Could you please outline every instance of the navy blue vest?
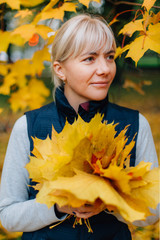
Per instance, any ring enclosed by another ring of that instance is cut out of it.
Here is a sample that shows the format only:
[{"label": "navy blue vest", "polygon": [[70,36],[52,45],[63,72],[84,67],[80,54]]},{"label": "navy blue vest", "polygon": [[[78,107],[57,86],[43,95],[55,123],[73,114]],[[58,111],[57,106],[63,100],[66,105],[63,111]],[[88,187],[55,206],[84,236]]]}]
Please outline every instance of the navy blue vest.
[{"label": "navy blue vest", "polygon": [[[49,226],[44,228],[33,232],[27,233],[23,233],[22,240],[88,240],[86,239],[95,240],[131,240],[131,235],[128,229],[127,225],[119,221],[112,215],[102,211],[99,215],[94,216],[89,219],[91,226],[94,232],[89,234],[87,228],[84,223],[83,225],[78,225],[73,229],[74,217],[70,218],[59,225],[49,230]],[[61,89],[57,89],[56,94],[56,104],[53,102],[39,109],[27,112],[26,115],[27,117],[28,131],[30,142],[30,149],[32,152],[33,146],[33,142],[31,136],[36,137],[42,139],[46,139],[47,135],[51,136],[52,124],[57,132],[59,132],[63,129],[66,119],[71,123],[73,123],[74,119],[77,118],[77,114],[74,110],[69,104],[63,93]],[[117,134],[127,125],[130,125],[128,129],[126,134],[128,138],[128,144],[138,131],[139,123],[139,115],[138,111],[133,110],[122,107],[108,102],[108,98],[103,100],[98,102],[92,101],[89,105],[89,112],[85,111],[80,105],[78,113],[85,121],[89,122],[96,112],[104,113],[104,120],[107,120],[109,124],[114,121],[116,123],[120,123],[116,126]],[[135,165],[136,145],[131,152],[131,166]],[[29,199],[35,198],[37,192],[30,186]],[[35,184],[31,180],[31,185]],[[134,139],[137,140],[137,135]],[[35,220],[36,222],[36,215]]]}]

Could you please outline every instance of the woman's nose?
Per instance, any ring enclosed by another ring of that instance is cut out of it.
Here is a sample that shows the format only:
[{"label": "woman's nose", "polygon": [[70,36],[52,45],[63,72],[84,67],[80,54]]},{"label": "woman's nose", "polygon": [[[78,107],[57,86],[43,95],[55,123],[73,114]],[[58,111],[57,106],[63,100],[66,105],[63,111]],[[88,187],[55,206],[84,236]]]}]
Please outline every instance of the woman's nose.
[{"label": "woman's nose", "polygon": [[97,69],[96,73],[99,75],[105,75],[109,73],[110,71],[110,69],[109,64],[108,64],[106,59],[104,58],[100,58],[102,59],[98,59],[97,64]]}]

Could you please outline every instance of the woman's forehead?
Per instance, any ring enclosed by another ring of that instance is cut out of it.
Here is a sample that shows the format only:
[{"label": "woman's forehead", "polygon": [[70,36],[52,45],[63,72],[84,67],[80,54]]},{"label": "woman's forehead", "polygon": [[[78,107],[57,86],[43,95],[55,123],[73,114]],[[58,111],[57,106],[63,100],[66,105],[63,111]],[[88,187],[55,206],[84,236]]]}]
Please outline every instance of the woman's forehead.
[{"label": "woman's forehead", "polygon": [[105,54],[111,51],[111,50],[115,51],[113,44],[114,43],[110,44],[104,43],[106,44],[101,45],[103,44],[95,45],[92,46],[91,44],[87,44],[87,46],[85,46],[85,48],[78,54],[82,56],[83,55],[93,54],[97,54],[101,52],[103,54]]}]

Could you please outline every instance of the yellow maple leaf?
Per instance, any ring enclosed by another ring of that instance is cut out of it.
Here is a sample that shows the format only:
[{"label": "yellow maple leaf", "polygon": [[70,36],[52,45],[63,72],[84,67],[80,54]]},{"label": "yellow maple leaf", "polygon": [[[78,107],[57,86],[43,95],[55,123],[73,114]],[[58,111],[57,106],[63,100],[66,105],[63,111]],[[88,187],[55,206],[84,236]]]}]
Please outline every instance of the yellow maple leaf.
[{"label": "yellow maple leaf", "polygon": [[[19,82],[19,75],[21,79],[22,76],[22,78],[27,74],[29,74],[30,63],[29,59],[21,59],[19,60],[18,60],[12,64],[10,66],[10,71],[13,72],[11,73],[15,75],[17,79],[16,78],[16,83],[21,87],[22,87],[26,85],[26,80],[24,83],[23,80],[20,80]],[[27,73],[26,74],[26,69],[27,69]]]},{"label": "yellow maple leaf", "polygon": [[[135,61],[136,65],[139,60],[144,54],[148,49],[152,50],[156,52],[160,53],[160,46],[158,42],[159,41],[155,41],[150,38],[147,37],[144,39],[145,38],[142,36],[138,38],[133,42],[129,45],[129,50],[126,56],[127,57],[125,58],[130,57]],[[144,40],[145,40],[145,44],[144,41]]]},{"label": "yellow maple leaf", "polygon": [[22,46],[24,43],[23,39],[19,36],[12,36],[12,33],[8,31],[1,31],[0,29],[0,37],[1,41],[0,48],[0,52],[2,51],[6,52],[10,43],[20,46]]},{"label": "yellow maple leaf", "polygon": [[42,11],[46,11],[50,9],[55,6],[58,2],[60,0],[51,0],[44,8]]},{"label": "yellow maple leaf", "polygon": [[36,26],[32,24],[27,24],[23,25],[19,27],[18,27],[14,30],[13,30],[12,34],[13,36],[20,35],[25,41],[29,41],[30,38],[32,38],[32,36],[36,33],[40,35],[43,39],[47,39],[48,38],[48,34],[49,32],[53,32],[53,31],[50,27],[42,25],[38,25]]},{"label": "yellow maple leaf", "polygon": [[[149,38],[155,42],[155,44],[160,42],[160,22],[153,25],[151,23],[148,28],[147,34],[148,38]],[[154,46],[154,45],[154,43],[152,47],[151,45],[151,49],[154,51],[155,51],[154,48],[155,47],[155,50],[156,48],[156,46]],[[160,45],[159,48],[158,47],[156,51],[158,52],[159,54],[160,52]]]},{"label": "yellow maple leaf", "polygon": [[[20,87],[22,87],[26,85],[26,80],[23,79],[28,75],[34,76],[36,74],[41,74],[44,67],[43,62],[46,61],[50,61],[50,55],[47,47],[45,47],[41,50],[39,50],[35,52],[31,60],[29,59],[21,59],[12,64],[8,67],[10,71],[8,79],[10,77],[15,78],[15,83]],[[27,73],[26,71],[27,68]]]},{"label": "yellow maple leaf", "polygon": [[[33,180],[40,183],[35,188],[39,191],[36,197],[37,201],[45,204],[50,207],[57,203],[61,206],[70,205],[74,207],[78,207],[86,203],[93,203],[99,198],[108,209],[113,209],[121,214],[123,218],[130,222],[144,219],[151,214],[148,207],[155,208],[159,202],[158,195],[158,189],[160,168],[155,169],[150,171],[151,163],[142,162],[135,167],[131,167],[125,162],[130,160],[130,153],[135,143],[133,139],[128,145],[126,136],[127,126],[116,136],[115,126],[112,122],[111,124],[102,123],[102,115],[96,114],[88,124],[79,117],[71,126],[67,121],[62,131],[58,134],[53,128],[51,140],[48,136],[45,140],[33,139],[34,147],[33,151],[34,157],[31,157],[31,161],[26,166],[30,176]],[[152,198],[148,199],[150,194],[152,194]]]},{"label": "yellow maple leaf", "polygon": [[129,181],[131,177],[123,171],[122,170],[120,167],[110,165],[107,169],[103,170],[103,174],[102,175],[106,178],[112,179],[113,183],[114,181],[115,186],[117,186],[119,190],[126,193],[130,193],[131,192],[131,188],[129,184]]},{"label": "yellow maple leaf", "polygon": [[135,31],[144,31],[143,21],[145,20],[141,19],[137,19],[139,20],[132,21],[127,24],[125,24],[125,26],[120,30],[119,34],[128,35],[130,37],[132,36]]},{"label": "yellow maple leaf", "polygon": [[76,11],[77,3],[65,2],[62,6],[55,8],[51,8],[59,1],[57,0],[53,0],[38,14],[37,14],[33,22],[33,24],[37,24],[40,20],[45,20],[51,18],[51,19],[56,18],[54,19],[59,19],[63,20],[64,15],[64,11],[74,11],[74,12]]},{"label": "yellow maple leaf", "polygon": [[120,46],[116,48],[116,52],[114,57],[116,60],[116,58],[121,56],[123,52],[127,51],[129,49],[129,45],[124,46],[122,49]]},{"label": "yellow maple leaf", "polygon": [[142,3],[142,7],[145,7],[147,10],[148,12],[150,10],[156,1],[157,0],[144,0],[143,5]]},{"label": "yellow maple leaf", "polygon": [[[101,158],[103,168],[106,167],[103,156],[109,155],[110,162],[113,158],[112,156],[115,149],[116,144],[116,139],[119,139],[119,144],[121,144],[121,138],[124,138],[125,131],[121,135],[114,139],[116,133],[114,124],[108,124],[106,129],[106,123],[101,123],[102,118],[100,114],[93,118],[90,122],[90,124],[84,124],[84,121],[79,117],[77,121],[75,121],[71,128],[70,125],[67,121],[64,127],[62,133],[57,135],[53,128],[52,139],[54,143],[53,153],[48,155],[47,159],[50,160],[54,159],[53,168],[55,173],[62,175],[68,172],[70,176],[74,174],[73,168],[83,170],[87,169],[88,172],[93,172],[96,166],[92,164],[91,160],[92,156],[92,152],[97,158]],[[46,145],[46,150],[48,147],[48,140],[47,142],[40,140]],[[99,134],[101,134],[101,141],[99,144]],[[33,153],[37,158],[40,155]],[[117,159],[119,157],[118,154],[114,157]],[[70,142],[72,142],[72,149],[70,146]],[[81,151],[84,147],[84,145],[86,150]],[[122,145],[121,150],[123,149],[124,145]],[[53,179],[57,176],[54,174]],[[36,149],[40,149],[37,147],[36,145]],[[106,145],[108,147],[106,150]],[[31,177],[34,178],[34,176]]]},{"label": "yellow maple leaf", "polygon": [[[84,5],[88,8],[89,6],[89,4],[92,0],[79,0],[80,3]],[[100,0],[94,0],[96,2],[100,3],[102,1]]]},{"label": "yellow maple leaf", "polygon": [[[60,7],[56,8],[52,9],[54,8],[48,8],[50,9],[41,12],[38,17],[40,20],[44,20],[52,18],[59,19],[63,21],[64,13],[66,11],[76,12],[77,3],[66,2]],[[36,19],[35,21],[37,21]]]},{"label": "yellow maple leaf", "polygon": [[15,1],[11,0],[0,0],[0,4],[5,3],[6,3],[13,9],[20,9],[20,0],[13,0]]},{"label": "yellow maple leaf", "polygon": [[38,107],[42,106],[42,105],[45,101],[47,96],[48,97],[50,93],[50,91],[45,85],[43,82],[44,81],[39,80],[35,78],[32,78],[29,82],[28,86],[28,90],[30,93],[30,99],[28,103],[30,108],[33,109],[37,108]]},{"label": "yellow maple leaf", "polygon": [[20,0],[20,4],[26,7],[34,7],[44,2],[46,1],[44,0],[36,0],[32,1],[24,0]]},{"label": "yellow maple leaf", "polygon": [[[135,20],[130,22],[123,27],[120,31],[119,34],[123,34],[132,37],[133,33],[138,32],[138,35],[134,41],[122,48],[119,47],[117,50],[117,53],[115,57],[119,56],[124,52],[128,50],[129,50],[127,55],[126,56],[126,57],[130,57],[135,61],[136,65],[139,60],[144,54],[148,49],[154,51],[158,53],[160,52],[159,44],[160,38],[160,30],[159,32],[160,25],[159,21],[160,19],[160,15],[159,13],[155,14],[153,12],[145,11],[142,14],[142,19]],[[154,1],[150,1],[146,0],[148,1],[144,1],[144,5],[149,8],[149,4],[150,6],[154,4]]]},{"label": "yellow maple leaf", "polygon": [[[15,83],[18,87],[22,88],[26,86],[27,80],[26,75],[29,75],[33,76],[36,74],[40,75],[42,72],[42,71],[44,68],[43,62],[46,61],[50,61],[50,55],[47,47],[42,48],[44,49],[35,52],[33,56],[32,60],[26,59],[21,59],[9,65],[2,65],[2,69],[1,67],[0,72],[3,75],[5,75],[3,80],[3,84],[4,85],[0,86],[0,93],[2,94],[9,95],[10,93],[11,88]],[[8,74],[8,70],[10,71]],[[27,73],[26,71],[27,68]]]},{"label": "yellow maple leaf", "polygon": [[[145,212],[138,210],[126,201],[112,186],[110,182],[99,177],[94,175],[83,172],[77,170],[75,176],[69,178],[65,177],[60,177],[53,182],[47,182],[43,184],[42,188],[42,192],[43,196],[41,194],[41,190],[37,195],[37,201],[44,204],[46,197],[45,192],[47,192],[47,195],[54,195],[54,190],[63,190],[69,194],[71,193],[72,197],[68,198],[65,194],[66,200],[65,198],[65,203],[74,207],[78,207],[87,202],[94,203],[99,197],[106,205],[112,206],[116,206],[120,213],[125,219],[130,221],[134,221],[138,219],[144,219],[146,216]],[[62,206],[64,205],[64,201],[58,202],[59,205]],[[49,206],[50,207],[54,205],[54,200]],[[79,203],[76,199],[82,200]],[[60,197],[63,192],[60,191]],[[56,197],[58,201],[57,191]]]},{"label": "yellow maple leaf", "polygon": [[10,105],[13,112],[15,112],[21,109],[22,110],[26,109],[28,105],[28,102],[30,98],[30,95],[27,87],[23,87],[25,88],[20,89],[16,92],[12,94],[9,100]]},{"label": "yellow maple leaf", "polygon": [[21,35],[21,37],[25,39],[27,41],[31,38],[36,31],[36,27],[32,24],[25,24],[27,25],[23,25],[21,26],[16,28],[12,33],[13,37],[15,35]]},{"label": "yellow maple leaf", "polygon": [[23,38],[19,35],[15,35],[13,36],[11,31],[10,39],[10,43],[13,44],[20,46],[23,46],[25,42]]},{"label": "yellow maple leaf", "polygon": [[6,31],[5,32],[0,30],[0,37],[1,41],[0,48],[0,53],[2,51],[6,52],[8,48],[9,43],[10,39],[9,41],[10,37],[10,32]]},{"label": "yellow maple leaf", "polygon": [[47,26],[43,25],[37,25],[36,28],[36,33],[38,33],[45,41],[48,37],[48,33],[53,32],[53,29]]},{"label": "yellow maple leaf", "polygon": [[57,31],[52,33],[54,34],[52,35],[49,37],[48,37],[47,41],[47,45],[51,45],[53,42],[56,35]]},{"label": "yellow maple leaf", "polygon": [[16,76],[15,74],[11,72],[12,73],[10,73],[4,78],[2,86],[0,86],[0,94],[8,95],[10,94],[11,86],[15,84],[16,82]]},{"label": "yellow maple leaf", "polygon": [[13,93],[10,98],[9,101],[11,105],[11,109],[15,112],[19,110],[19,109],[23,110],[27,108],[28,107],[31,109],[39,108],[45,102],[47,95],[48,97],[50,93],[49,89],[46,88],[43,82],[34,78],[32,79],[31,79],[28,85],[24,87],[19,89],[18,91]]},{"label": "yellow maple leaf", "polygon": [[0,74],[4,76],[8,73],[9,65],[10,64],[0,63]]},{"label": "yellow maple leaf", "polygon": [[128,50],[129,48],[128,54],[127,52],[126,58],[129,57],[130,57],[135,61],[136,65],[139,60],[144,54],[147,50],[151,50],[156,52],[159,53],[160,53],[160,43],[159,45],[160,39],[160,30],[159,32],[160,27],[160,23],[158,23],[154,25],[150,24],[146,33],[142,34],[142,36],[138,37],[132,42],[130,44],[126,45],[124,50]]},{"label": "yellow maple leaf", "polygon": [[41,75],[42,72],[44,68],[44,61],[51,61],[51,57],[49,51],[49,50],[46,45],[45,47],[40,50],[36,51],[33,56],[31,61],[30,62],[29,72],[33,77],[36,74]]},{"label": "yellow maple leaf", "polygon": [[156,168],[151,171],[146,172],[143,177],[143,180],[147,183],[145,186],[141,186],[138,188],[136,188],[132,189],[132,196],[133,198],[142,199],[147,203],[145,204],[149,206],[153,209],[155,209],[156,208],[158,203],[160,202],[159,191],[160,172],[159,170],[158,172],[158,168]]},{"label": "yellow maple leaf", "polygon": [[150,23],[156,24],[157,23],[160,21],[160,11],[156,14],[155,14],[152,12],[151,14]]}]

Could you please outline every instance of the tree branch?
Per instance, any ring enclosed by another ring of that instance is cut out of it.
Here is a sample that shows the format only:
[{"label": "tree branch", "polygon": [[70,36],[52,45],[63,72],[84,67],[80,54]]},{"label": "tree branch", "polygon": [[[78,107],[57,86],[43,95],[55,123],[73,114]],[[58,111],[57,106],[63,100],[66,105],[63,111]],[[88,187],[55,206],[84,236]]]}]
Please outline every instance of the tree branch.
[{"label": "tree branch", "polygon": [[[125,1],[121,1],[115,2],[111,0],[105,0],[108,2],[112,3],[114,5],[119,5],[123,4],[126,5],[139,6],[140,6],[141,8],[142,4],[136,3]],[[152,8],[155,8],[160,9],[160,6],[152,6]]]}]

